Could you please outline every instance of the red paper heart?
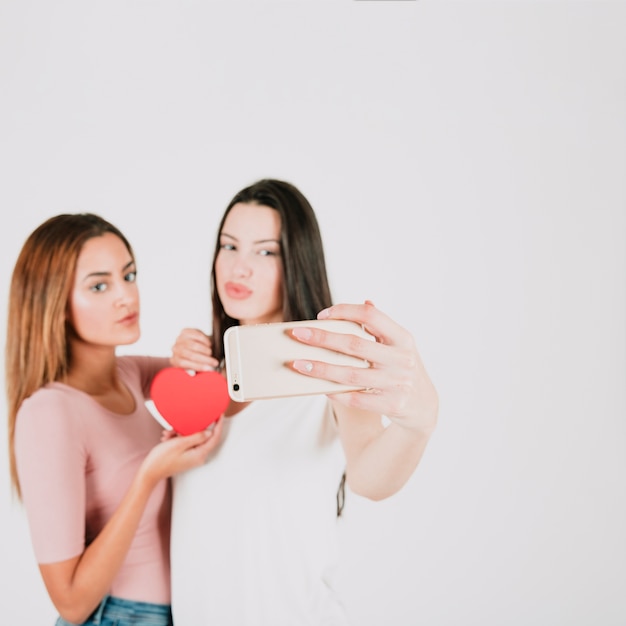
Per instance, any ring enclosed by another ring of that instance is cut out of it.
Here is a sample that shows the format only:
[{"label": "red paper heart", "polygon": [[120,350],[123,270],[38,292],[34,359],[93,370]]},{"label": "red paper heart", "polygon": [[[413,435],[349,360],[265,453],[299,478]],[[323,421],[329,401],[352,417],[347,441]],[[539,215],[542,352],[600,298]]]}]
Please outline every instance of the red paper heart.
[{"label": "red paper heart", "polygon": [[201,372],[191,375],[186,370],[179,368],[165,368],[157,373],[152,382],[151,389],[151,398],[160,415],[171,425],[174,431],[182,435],[186,435],[201,431],[217,420],[225,411],[229,403],[228,389],[226,379],[215,371]]}]

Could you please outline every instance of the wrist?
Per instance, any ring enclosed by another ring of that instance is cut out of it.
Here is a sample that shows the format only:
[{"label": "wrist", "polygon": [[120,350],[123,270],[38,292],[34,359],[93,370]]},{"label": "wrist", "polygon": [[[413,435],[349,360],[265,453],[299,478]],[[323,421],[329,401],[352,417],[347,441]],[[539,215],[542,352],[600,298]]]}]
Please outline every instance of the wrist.
[{"label": "wrist", "polygon": [[155,469],[150,462],[150,455],[148,455],[141,464],[137,472],[134,483],[138,491],[149,494],[155,487],[162,478]]},{"label": "wrist", "polygon": [[418,438],[422,440],[430,437],[436,428],[437,420],[436,414],[431,416],[399,417],[393,418],[389,418],[392,424],[399,428],[400,430],[405,436],[410,437]]}]

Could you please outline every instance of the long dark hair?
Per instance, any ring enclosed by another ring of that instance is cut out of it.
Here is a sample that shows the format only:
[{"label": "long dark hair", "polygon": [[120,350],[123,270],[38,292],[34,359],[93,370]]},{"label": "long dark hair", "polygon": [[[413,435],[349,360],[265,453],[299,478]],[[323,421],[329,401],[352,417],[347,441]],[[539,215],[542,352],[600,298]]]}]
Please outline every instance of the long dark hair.
[{"label": "long dark hair", "polygon": [[[326,267],[322,240],[318,222],[312,206],[300,190],[290,183],[275,179],[262,179],[238,192],[228,204],[220,222],[217,234],[211,272],[211,291],[213,318],[212,324],[213,340],[213,354],[219,361],[224,358],[223,336],[227,328],[239,324],[238,320],[229,317],[225,312],[216,287],[215,264],[219,249],[219,239],[225,221],[234,204],[243,203],[273,208],[279,213],[281,220],[280,240],[283,276],[283,320],[288,321],[314,319],[319,311],[331,305],[332,301]],[[341,516],[345,498],[345,471],[337,491],[337,515]]]},{"label": "long dark hair", "polygon": [[245,203],[268,207],[277,210],[281,219],[280,241],[283,275],[283,320],[288,321],[314,319],[319,311],[331,305],[332,301],[326,268],[322,241],[318,222],[312,207],[304,195],[290,183],[274,179],[263,179],[239,191],[228,204],[221,221],[218,230],[211,270],[211,292],[213,316],[212,330],[213,334],[213,354],[219,360],[224,358],[223,335],[227,328],[240,323],[225,312],[216,287],[215,264],[219,249],[219,238],[228,213],[236,203]]}]

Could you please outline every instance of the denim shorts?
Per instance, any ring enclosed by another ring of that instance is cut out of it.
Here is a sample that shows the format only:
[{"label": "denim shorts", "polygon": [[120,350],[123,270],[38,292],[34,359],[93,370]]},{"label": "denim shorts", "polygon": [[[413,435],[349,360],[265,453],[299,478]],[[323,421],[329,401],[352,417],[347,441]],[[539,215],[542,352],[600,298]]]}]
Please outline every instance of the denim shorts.
[{"label": "denim shorts", "polygon": [[[110,596],[106,596],[94,613],[81,626],[173,626],[170,604],[157,604],[127,600]],[[66,621],[59,617],[54,626],[78,626]]]}]

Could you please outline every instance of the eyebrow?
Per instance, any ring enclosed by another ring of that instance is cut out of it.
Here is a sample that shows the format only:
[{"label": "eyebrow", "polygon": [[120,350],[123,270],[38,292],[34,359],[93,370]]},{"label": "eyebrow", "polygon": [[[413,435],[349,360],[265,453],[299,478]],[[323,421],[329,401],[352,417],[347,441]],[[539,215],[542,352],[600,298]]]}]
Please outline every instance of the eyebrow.
[{"label": "eyebrow", "polygon": [[[254,244],[273,243],[276,243],[280,245],[280,240],[276,239],[269,238],[267,239],[262,239],[251,242]],[[223,236],[227,237],[235,241],[239,241],[238,238],[227,233],[223,232],[221,232],[219,237]]]},{"label": "eyebrow", "polygon": [[[97,277],[104,277],[111,276],[112,272],[92,272],[84,277],[83,280],[84,281]],[[127,264],[123,266],[122,271],[123,272],[127,270],[131,267],[135,265],[135,261],[131,259]]]}]

